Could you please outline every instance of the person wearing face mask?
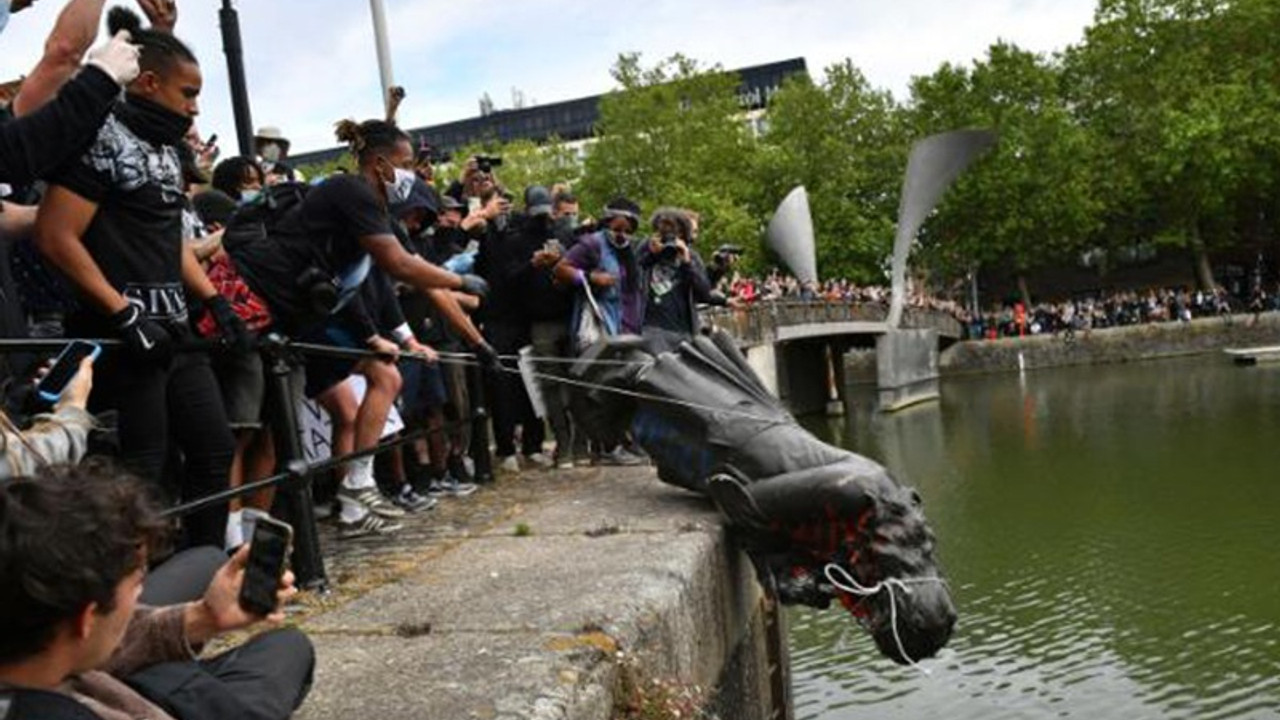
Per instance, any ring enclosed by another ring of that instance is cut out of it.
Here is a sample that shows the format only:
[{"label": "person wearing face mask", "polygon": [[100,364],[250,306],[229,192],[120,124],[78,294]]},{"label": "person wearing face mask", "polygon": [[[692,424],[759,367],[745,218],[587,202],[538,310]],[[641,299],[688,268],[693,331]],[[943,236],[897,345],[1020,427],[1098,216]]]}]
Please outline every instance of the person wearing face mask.
[{"label": "person wearing face mask", "polygon": [[551,216],[554,236],[559,242],[563,250],[567,251],[578,241],[580,227],[579,216],[579,203],[576,196],[566,189],[554,191]]},{"label": "person wearing face mask", "polygon": [[[171,439],[181,449],[185,466],[180,482],[162,484],[178,487],[184,500],[226,489],[234,446],[219,391],[206,354],[173,352],[175,345],[189,338],[188,298],[203,301],[232,345],[243,346],[248,337],[244,325],[206,277],[190,245],[183,243],[184,180],[180,148],[195,115],[202,82],[201,68],[191,50],[171,34],[142,29],[139,16],[118,6],[110,11],[107,24],[113,34],[127,31],[140,48],[141,74],[128,86],[124,99],[115,105],[92,145],[78,162],[69,163],[52,176],[38,215],[36,245],[53,266],[61,270],[80,297],[79,307],[67,317],[67,334],[74,337],[120,337],[124,346],[104,349],[91,408],[117,408],[122,459],[136,474],[160,487]],[[186,518],[187,541],[192,544],[221,545],[226,523],[226,506],[214,506]]]},{"label": "person wearing face mask", "polygon": [[278,127],[266,126],[258,129],[254,137],[255,151],[269,183],[274,184],[278,182],[305,182],[305,178],[293,168],[285,163],[291,144]]},{"label": "person wearing face mask", "polygon": [[[354,371],[370,381],[367,393],[354,417],[353,450],[371,449],[378,441],[390,408],[400,390],[401,379],[393,363],[399,348],[379,334],[376,312],[362,297],[361,289],[375,266],[391,278],[425,293],[444,288],[482,297],[488,289],[479,277],[450,273],[407,251],[394,234],[387,208],[408,200],[417,178],[411,169],[415,154],[408,134],[384,120],[338,122],[336,137],[349,146],[359,165],[357,173],[332,176],[312,189],[276,224],[276,230],[255,241],[230,245],[227,249],[248,286],[268,303],[275,329],[308,342],[347,347],[362,347],[381,352],[384,359],[367,359],[338,368],[332,360],[308,359],[305,394],[313,399],[330,391]],[[340,533],[344,538],[395,531],[402,511],[380,496],[373,477],[372,457],[349,463],[338,495],[341,507]],[[459,322],[464,341],[488,363],[496,355],[471,324]],[[450,292],[439,295],[444,315],[466,318]]]},{"label": "person wearing face mask", "polygon": [[254,158],[238,156],[226,159],[215,167],[212,174],[211,186],[227,195],[241,204],[252,204],[261,194],[266,183],[265,172],[259,163]]},{"label": "person wearing face mask", "polygon": [[[618,197],[608,203],[600,219],[600,230],[584,236],[556,263],[554,273],[559,285],[570,288],[589,288],[602,317],[603,332],[610,335],[627,334],[639,335],[643,329],[645,296],[634,235],[639,225],[640,207],[625,197]],[[622,438],[608,437],[592,437],[597,449],[596,461],[602,464],[623,465],[641,464],[643,460],[621,447]],[[583,291],[575,291],[573,308],[570,320],[570,339],[575,351],[581,351],[581,339],[573,336],[581,324],[583,313],[594,312]]]}]

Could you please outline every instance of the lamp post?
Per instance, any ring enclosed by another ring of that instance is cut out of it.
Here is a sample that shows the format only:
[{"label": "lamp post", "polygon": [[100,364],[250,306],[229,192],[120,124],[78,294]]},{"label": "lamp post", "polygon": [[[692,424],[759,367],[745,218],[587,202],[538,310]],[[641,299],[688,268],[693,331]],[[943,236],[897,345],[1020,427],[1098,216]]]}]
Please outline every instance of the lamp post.
[{"label": "lamp post", "polygon": [[238,13],[232,6],[231,0],[222,0],[222,7],[219,13],[224,52],[227,58],[228,76],[231,94],[239,151],[242,156],[250,157],[254,155],[253,131],[244,66]]}]

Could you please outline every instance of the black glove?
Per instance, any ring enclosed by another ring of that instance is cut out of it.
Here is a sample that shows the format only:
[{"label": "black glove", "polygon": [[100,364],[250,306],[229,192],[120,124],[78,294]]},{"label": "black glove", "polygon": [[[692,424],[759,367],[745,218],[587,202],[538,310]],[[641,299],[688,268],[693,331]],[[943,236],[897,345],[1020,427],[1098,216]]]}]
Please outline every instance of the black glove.
[{"label": "black glove", "polygon": [[163,326],[154,320],[144,317],[140,308],[130,303],[126,308],[114,314],[111,318],[118,334],[124,342],[128,351],[137,358],[158,364],[165,364],[171,359],[173,350],[173,338]]},{"label": "black glove", "polygon": [[462,283],[459,289],[461,292],[479,297],[482,299],[488,295],[489,289],[489,285],[482,277],[471,274],[461,274]]},{"label": "black glove", "polygon": [[483,341],[473,349],[479,363],[482,369],[494,372],[502,372],[503,369],[495,349],[487,342]]},{"label": "black glove", "polygon": [[221,331],[224,338],[229,346],[237,352],[245,352],[251,348],[252,335],[243,321],[234,311],[227,299],[220,295],[215,295],[204,303]]}]

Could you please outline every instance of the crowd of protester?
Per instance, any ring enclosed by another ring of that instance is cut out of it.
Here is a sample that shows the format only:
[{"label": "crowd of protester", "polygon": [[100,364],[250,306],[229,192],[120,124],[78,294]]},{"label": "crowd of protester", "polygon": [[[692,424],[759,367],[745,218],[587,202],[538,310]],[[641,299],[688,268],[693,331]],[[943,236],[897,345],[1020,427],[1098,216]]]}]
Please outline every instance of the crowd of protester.
[{"label": "crowd of protester", "polygon": [[[1280,311],[1280,288],[1270,293],[1256,277],[1246,298],[1234,296],[1221,287],[1208,291],[1177,287],[1081,294],[1061,301],[1035,303],[1029,308],[1017,299],[999,303],[977,314],[960,302],[916,291],[909,293],[907,307],[923,308],[952,315],[960,322],[966,339],[990,339],[1048,334],[1073,336],[1079,331],[1152,323],[1185,322],[1200,318],[1227,317],[1243,312],[1255,316],[1263,312]],[[875,285],[861,286],[845,279],[831,279],[808,285],[776,269],[759,279],[730,272],[720,279],[718,287],[727,296],[729,304],[740,307],[769,302],[818,302],[889,305],[890,288]]]},{"label": "crowd of protester", "polygon": [[1255,282],[1247,298],[1232,297],[1223,287],[1210,292],[1182,287],[1090,294],[1057,302],[1037,303],[1028,308],[1020,302],[1007,303],[981,314],[963,311],[958,316],[965,328],[966,338],[989,339],[1047,334],[1074,337],[1077,332],[1150,323],[1189,322],[1194,319],[1220,317],[1228,319],[1242,311],[1256,317],[1259,313],[1280,310],[1280,294],[1267,292],[1262,282]]},{"label": "crowd of protester", "polygon": [[[263,634],[225,655],[197,660],[197,650],[215,635],[279,617],[248,612],[236,602],[255,526],[279,511],[271,488],[187,514],[174,532],[157,510],[269,477],[277,468],[282,417],[269,392],[267,336],[355,352],[289,355],[291,400],[317,402],[331,418],[333,455],[358,455],[312,483],[341,540],[395,535],[406,516],[477,492],[475,457],[491,450],[473,431],[472,404],[482,396],[491,414],[493,464],[502,476],[597,464],[630,465],[646,461],[627,435],[610,436],[578,420],[564,376],[577,353],[606,335],[637,334],[654,353],[669,350],[699,331],[699,306],[787,300],[887,304],[888,289],[835,280],[805,285],[776,271],[761,279],[741,277],[733,267],[739,251],[726,245],[703,263],[696,210],[676,207],[643,208],[623,196],[584,210],[569,186],[506,188],[499,179],[500,157],[468,157],[455,179],[437,177],[430,154],[394,122],[399,92],[379,119],[337,122],[335,136],[351,150],[348,169],[308,179],[290,162],[288,137],[278,126],[258,129],[253,156],[225,157],[194,125],[202,82],[200,60],[179,37],[173,0],[137,0],[147,20],[121,6],[107,13],[111,38],[92,50],[105,0],[68,0],[35,67],[0,116],[0,327],[5,338],[114,338],[96,360],[86,359],[52,403],[30,391],[49,359],[28,353],[0,353],[6,400],[0,419],[0,701],[13,717],[286,718],[304,701],[314,661],[309,640],[296,630]],[[1180,291],[1103,298],[972,317],[951,301],[914,293],[909,304],[956,314],[976,336],[1188,318],[1222,310],[1220,297]],[[421,439],[375,455],[394,407]],[[294,595],[293,577],[279,578],[279,601]]]},{"label": "crowd of protester", "polygon": [[[698,214],[675,206],[645,210],[623,196],[583,214],[570,186],[505,188],[496,173],[501,158],[469,157],[455,179],[437,178],[428,152],[395,124],[398,92],[379,119],[337,122],[336,137],[350,149],[349,167],[328,177],[307,178],[290,164],[288,135],[278,126],[258,129],[252,156],[226,157],[195,125],[202,82],[200,60],[181,39],[173,0],[136,0],[145,18],[123,6],[106,13],[111,38],[92,51],[105,0],[67,0],[37,65],[0,116],[0,328],[4,337],[109,339],[95,358],[85,359],[55,400],[31,391],[50,359],[35,353],[0,352],[6,400],[0,423],[0,703],[15,720],[26,717],[288,717],[307,694],[313,662],[310,642],[296,630],[262,634],[223,656],[198,660],[197,650],[214,635],[280,616],[248,612],[236,602],[255,528],[281,510],[270,488],[195,510],[171,525],[157,510],[269,477],[277,469],[284,418],[269,393],[278,335],[298,348],[319,345],[353,353],[286,352],[292,404],[311,399],[328,413],[331,453],[348,458],[331,477],[312,476],[312,487],[341,540],[395,535],[404,517],[477,491],[477,454],[491,450],[473,431],[472,404],[481,396],[490,412],[494,467],[501,476],[595,464],[640,464],[646,460],[627,435],[607,436],[577,420],[563,376],[576,353],[605,335],[638,334],[657,353],[698,332],[699,305],[723,303],[697,250]],[[372,455],[395,407],[418,439]],[[295,592],[290,572],[278,579],[281,603]]]}]

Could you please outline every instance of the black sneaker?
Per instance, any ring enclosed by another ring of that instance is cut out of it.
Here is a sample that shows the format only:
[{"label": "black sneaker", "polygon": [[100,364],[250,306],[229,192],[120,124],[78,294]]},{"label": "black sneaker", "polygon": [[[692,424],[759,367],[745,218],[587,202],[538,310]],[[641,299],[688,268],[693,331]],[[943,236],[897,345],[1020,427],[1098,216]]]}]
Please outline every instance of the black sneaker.
[{"label": "black sneaker", "polygon": [[437,503],[436,499],[419,494],[411,485],[405,484],[399,493],[392,497],[392,502],[410,513],[415,513],[420,511],[429,510],[435,507]]},{"label": "black sneaker", "polygon": [[474,481],[472,474],[467,471],[465,463],[461,455],[450,455],[447,460],[447,473],[461,483],[470,483]]}]

